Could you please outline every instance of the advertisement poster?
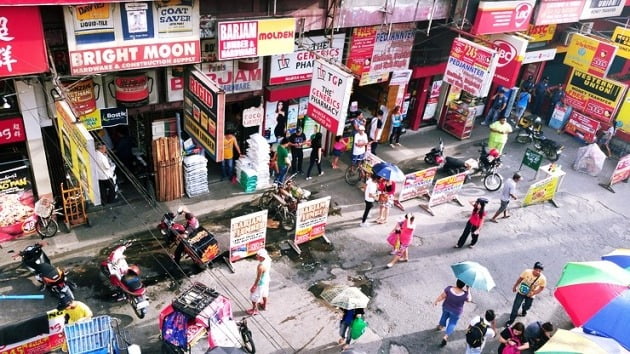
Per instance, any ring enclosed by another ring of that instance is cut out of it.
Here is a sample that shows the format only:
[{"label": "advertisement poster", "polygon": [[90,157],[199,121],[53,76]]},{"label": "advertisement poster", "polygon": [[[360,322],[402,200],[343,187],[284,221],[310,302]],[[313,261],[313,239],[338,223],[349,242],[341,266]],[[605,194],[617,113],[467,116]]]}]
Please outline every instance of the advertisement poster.
[{"label": "advertisement poster", "polygon": [[620,16],[621,15],[626,4],[626,0],[608,0],[604,1],[600,0],[586,0],[583,9],[580,20],[584,20],[608,17]]},{"label": "advertisement poster", "polygon": [[184,131],[204,147],[211,160],[218,162],[223,160],[223,144],[225,124],[225,92],[215,85],[204,73],[194,68],[185,70],[184,81],[184,101],[183,105],[184,115]]},{"label": "advertisement poster", "polygon": [[630,154],[626,155],[619,160],[611,177],[610,185],[612,185],[622,181],[630,179]]},{"label": "advertisement poster", "polygon": [[256,58],[253,61],[243,62],[243,59],[239,60],[227,60],[201,64],[201,71],[205,73],[211,80],[222,88],[227,94],[253,91],[262,89],[263,83],[263,62],[262,58]]},{"label": "advertisement poster", "polygon": [[549,41],[553,39],[557,27],[555,24],[543,25],[534,25],[530,24],[526,34],[532,38],[528,41],[531,43]]},{"label": "advertisement poster", "polygon": [[618,129],[618,130],[630,135],[630,90],[627,90],[625,97],[620,106],[618,114],[616,120],[622,124]]},{"label": "advertisement poster", "polygon": [[35,230],[35,220],[31,218],[33,214],[35,202],[32,187],[32,179],[26,159],[8,162],[0,163],[0,242],[9,241]]},{"label": "advertisement poster", "polygon": [[498,59],[496,51],[472,42],[462,38],[456,38],[453,42],[443,80],[448,83],[454,86],[462,89],[476,97],[485,97],[488,92]]},{"label": "advertisement poster", "polygon": [[251,107],[243,110],[242,117],[242,123],[243,127],[250,127],[262,125],[264,118],[264,110],[262,106],[256,107]]},{"label": "advertisement poster", "polygon": [[433,206],[441,204],[452,200],[456,198],[464,183],[467,173],[459,173],[461,174],[454,175],[437,180],[434,187],[430,197],[429,204],[429,208]]},{"label": "advertisement poster", "polygon": [[557,190],[559,179],[558,175],[554,177],[549,177],[542,180],[531,185],[528,190],[523,200],[522,205],[525,206],[536,204],[551,200],[553,199]]},{"label": "advertisement poster", "polygon": [[128,117],[127,108],[121,107],[113,108],[97,109],[91,113],[81,116],[80,120],[88,131],[97,130],[107,127],[111,127],[119,125],[128,125]]},{"label": "advertisement poster", "polygon": [[7,119],[0,119],[0,145],[18,142],[25,141],[26,139],[24,127],[22,118],[11,118]]},{"label": "advertisement poster", "polygon": [[157,16],[158,30],[162,37],[165,33],[170,35],[163,37],[185,36],[189,36],[193,34],[193,4],[192,0],[169,0],[171,1],[159,2],[161,1],[156,2],[158,17]]},{"label": "advertisement poster", "polygon": [[74,22],[74,32],[77,44],[84,44],[106,42],[115,40],[114,27],[114,18],[113,9],[115,5],[103,3],[94,3],[96,4],[77,5],[68,8],[72,14]]},{"label": "advertisement poster", "polygon": [[[40,335],[36,337],[27,339],[23,341],[5,346],[0,347],[0,354],[37,354],[53,352],[60,350],[65,343],[64,326],[66,312],[62,311],[52,310],[47,312],[47,317],[36,317],[37,321],[47,321],[49,330],[47,334]],[[38,327],[47,325],[45,324],[33,324]]]},{"label": "advertisement poster", "polygon": [[436,111],[438,103],[441,88],[442,84],[442,80],[437,80],[432,82],[430,94],[427,101],[423,115],[423,120],[429,120],[434,118]]},{"label": "advertisement poster", "polygon": [[327,196],[322,198],[299,203],[297,208],[296,217],[296,230],[294,242],[297,245],[304,243],[325,235],[325,230],[331,197]]},{"label": "advertisement poster", "polygon": [[569,81],[566,86],[566,90],[565,103],[602,122],[609,122],[611,118],[614,114],[626,89],[626,85],[619,82],[607,79],[603,79],[587,73],[574,69]]},{"label": "advertisement poster", "polygon": [[271,56],[269,84],[273,85],[310,80],[312,76],[315,59],[320,56],[337,62],[341,62],[343,53],[345,38],[345,34],[341,33],[333,36],[332,43],[332,47],[329,41],[325,36],[305,36],[303,39],[303,45],[301,49],[296,43],[294,52],[280,55]]},{"label": "advertisement poster", "polygon": [[404,24],[394,24],[390,26],[385,26],[377,31],[370,63],[369,73],[363,72],[359,84],[361,86],[387,81],[389,78],[389,73],[396,70],[403,70],[408,69],[416,30],[414,23],[408,23]]},{"label": "advertisement poster", "polygon": [[527,30],[534,10],[535,0],[519,0],[515,1],[483,1],[479,2],[476,16],[470,33],[477,35],[482,34],[494,34],[510,32],[525,31]]},{"label": "advertisement poster", "polygon": [[347,58],[346,65],[352,72],[360,77],[364,73],[369,73],[372,56],[376,40],[377,26],[373,26],[371,27],[357,27],[353,29]]},{"label": "advertisement poster", "polygon": [[123,37],[126,40],[134,40],[152,38],[154,29],[153,26],[153,20],[152,3],[146,2],[137,2],[133,3],[121,3],[120,7],[121,9],[121,18]]},{"label": "advertisement poster", "polygon": [[351,93],[352,89],[353,75],[321,59],[317,59],[314,68],[309,95],[309,101],[307,111],[307,115],[335,135],[341,135],[343,131]]},{"label": "advertisement poster", "polygon": [[571,40],[563,63],[576,69],[602,78],[606,76],[615,57],[617,48],[613,43],[608,43],[577,33],[571,35]]},{"label": "advertisement poster", "polygon": [[515,35],[500,34],[489,36],[489,40],[493,43],[498,54],[498,59],[493,80],[494,83],[506,87],[515,87],[517,80],[519,71],[522,65],[523,59],[529,42],[525,39]]},{"label": "advertisement poster", "polygon": [[412,173],[406,175],[398,199],[400,202],[411,199],[424,196],[430,194],[430,190],[438,168],[437,166]]},{"label": "advertisement poster", "polygon": [[295,18],[280,18],[276,19],[255,20],[247,21],[232,21],[218,22],[218,59],[222,60],[265,56],[281,54],[292,53],[294,49],[295,28],[296,28]]},{"label": "advertisement poster", "polygon": [[230,253],[229,258],[231,263],[256,254],[257,251],[265,247],[266,239],[267,221],[268,213],[267,209],[257,212],[231,219],[230,234]]},{"label": "advertisement poster", "polygon": [[543,25],[578,22],[583,8],[585,0],[541,0],[538,5],[536,14],[533,22],[536,26]]},{"label": "advertisement poster", "polygon": [[612,37],[612,41],[617,44],[618,48],[617,55],[625,59],[630,59],[630,28],[626,28],[619,26],[617,26],[614,31]]},{"label": "advertisement poster", "polygon": [[41,73],[48,71],[48,61],[41,17],[39,7],[3,6],[0,15],[0,78],[20,75]]},{"label": "advertisement poster", "polygon": [[592,143],[596,141],[596,134],[600,127],[600,123],[596,120],[592,119],[585,115],[573,110],[565,126],[564,131],[583,140],[588,143]]}]

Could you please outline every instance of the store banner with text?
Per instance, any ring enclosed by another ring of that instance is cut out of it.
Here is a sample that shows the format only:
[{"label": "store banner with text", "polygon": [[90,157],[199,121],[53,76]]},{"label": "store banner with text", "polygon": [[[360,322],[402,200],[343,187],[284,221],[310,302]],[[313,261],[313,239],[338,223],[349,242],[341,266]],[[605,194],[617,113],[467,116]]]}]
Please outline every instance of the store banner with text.
[{"label": "store banner with text", "polygon": [[582,13],[579,20],[584,20],[601,18],[619,16],[622,14],[625,5],[625,0],[586,0]]},{"label": "store banner with text", "polygon": [[230,219],[230,239],[229,260],[232,262],[255,255],[258,250],[265,248],[268,213],[267,209],[261,211]]},{"label": "store banner with text", "polygon": [[[15,343],[4,345],[0,347],[0,354],[36,354],[56,352],[61,351],[62,347],[67,346],[66,342],[66,338],[64,334],[64,328],[66,321],[66,311],[59,311],[55,309],[46,312],[41,318],[38,312],[36,321],[45,321],[42,326],[48,325],[48,330],[39,335],[21,340]],[[30,328],[37,327],[31,318],[29,321]]]},{"label": "store banner with text", "polygon": [[295,45],[294,52],[280,55],[275,55],[271,57],[269,81],[270,85],[282,84],[310,80],[312,77],[314,63],[316,58],[321,57],[337,62],[341,62],[343,53],[345,38],[345,34],[339,33],[332,36],[332,43],[324,36],[304,36],[302,47]]},{"label": "store banner with text", "polygon": [[408,69],[416,30],[414,23],[407,23],[405,24],[394,24],[390,26],[385,26],[378,29],[375,35],[375,40],[372,53],[370,60],[370,68],[368,73],[363,72],[359,84],[361,86],[387,81],[391,72],[397,70],[403,70]]},{"label": "store banner with text", "polygon": [[48,61],[41,16],[39,7],[3,6],[0,12],[0,78],[21,75],[42,73],[48,71]]},{"label": "store banner with text", "polygon": [[538,5],[537,8],[533,23],[537,26],[542,25],[569,23],[578,22],[586,0],[541,0]]},{"label": "store banner with text", "polygon": [[558,175],[554,177],[549,177],[535,183],[530,186],[523,200],[522,205],[525,206],[536,204],[551,200],[553,199],[557,190],[559,179]]},{"label": "store banner with text", "polygon": [[534,10],[535,0],[518,0],[516,1],[480,1],[477,10],[476,16],[470,33],[477,35],[484,34],[494,34],[521,31],[527,31],[530,20]]},{"label": "store banner with text", "polygon": [[212,160],[218,162],[223,161],[223,146],[225,118],[225,92],[217,86],[202,72],[196,68],[186,69],[184,77],[184,101],[183,105],[184,115],[184,131],[202,145]]},{"label": "store banner with text", "polygon": [[577,33],[573,33],[564,61],[565,64],[579,70],[602,78],[606,76],[615,57],[618,47],[611,42],[606,42]]},{"label": "store banner with text", "polygon": [[607,79],[603,79],[587,73],[574,69],[566,87],[565,103],[602,122],[609,122],[615,113],[626,90],[626,85],[619,82]]},{"label": "store banner with text", "polygon": [[626,28],[619,26],[617,26],[614,31],[612,37],[612,41],[616,43],[618,47],[617,55],[625,59],[630,59],[630,28]]},{"label": "store banner with text", "polygon": [[426,169],[412,173],[406,175],[397,200],[401,202],[414,198],[425,196],[430,194],[432,184],[437,172],[438,167],[431,167]]},{"label": "store banner with text", "polygon": [[619,182],[627,180],[630,178],[630,154],[629,154],[622,157],[618,162],[611,176],[611,179],[609,185],[611,186]]},{"label": "store banner with text", "polygon": [[539,42],[548,41],[552,40],[555,34],[557,25],[553,24],[545,25],[534,25],[530,24],[526,34],[530,37],[529,42],[532,43]]},{"label": "store banner with text", "polygon": [[299,203],[296,212],[296,229],[294,241],[296,245],[304,243],[325,235],[325,228],[327,221],[327,217],[329,211],[331,196],[321,198]]},{"label": "store banner with text", "polygon": [[315,63],[312,77],[307,110],[307,115],[335,135],[341,135],[344,128],[346,115],[352,89],[353,75],[344,71],[340,68],[329,63],[321,59],[317,59]]},{"label": "store banner with text", "polygon": [[437,180],[431,194],[429,202],[429,208],[455,199],[464,184],[467,173],[466,172],[454,175]]},{"label": "store banner with text", "polygon": [[263,83],[263,62],[262,58],[254,58],[256,59],[243,64],[244,59],[238,60],[229,60],[204,63],[200,64],[201,69],[211,80],[222,88],[226,94],[255,91],[262,89]]},{"label": "store banner with text", "polygon": [[488,92],[498,59],[497,52],[493,50],[462,38],[456,38],[453,42],[444,75],[444,81],[467,92],[476,97],[485,97]]},{"label": "store banner with text", "polygon": [[218,59],[222,60],[265,56],[292,53],[294,49],[294,43],[296,23],[295,18],[279,18],[277,19],[271,19],[240,21],[230,21],[218,22],[217,26],[218,30]]},{"label": "store banner with text", "polygon": [[570,115],[564,129],[565,132],[577,137],[588,143],[594,143],[596,139],[596,134],[600,127],[600,123],[597,121],[583,114],[573,110]]},{"label": "store banner with text", "polygon": [[377,26],[372,26],[370,27],[357,27],[353,29],[346,62],[346,65],[352,72],[360,77],[365,73],[369,73],[372,56],[376,40]]},{"label": "store banner with text", "polygon": [[515,35],[499,34],[495,35],[489,36],[489,41],[493,43],[498,54],[498,59],[493,80],[494,83],[506,87],[511,87],[515,86],[525,53],[529,42],[525,39]]},{"label": "store banner with text", "polygon": [[21,142],[26,140],[25,129],[24,130],[23,118],[16,118],[0,119],[0,145],[13,143],[17,142]]},{"label": "store banner with text", "polygon": [[547,49],[531,51],[526,52],[524,56],[523,63],[524,64],[553,60],[555,57],[557,50],[556,48],[550,48],[552,49]]}]

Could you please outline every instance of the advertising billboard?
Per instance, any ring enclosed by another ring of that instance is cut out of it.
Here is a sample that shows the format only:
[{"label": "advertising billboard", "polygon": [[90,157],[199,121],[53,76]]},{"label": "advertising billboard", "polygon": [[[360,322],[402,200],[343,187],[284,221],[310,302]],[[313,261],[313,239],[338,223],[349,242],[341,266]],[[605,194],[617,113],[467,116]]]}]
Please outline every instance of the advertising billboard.
[{"label": "advertising billboard", "polygon": [[476,16],[471,31],[472,34],[494,34],[521,31],[527,31],[530,20],[534,10],[535,0],[519,0],[517,1],[483,1],[479,2]]},{"label": "advertising billboard", "polygon": [[278,19],[272,19],[237,21],[228,21],[218,22],[217,26],[218,30],[217,34],[218,44],[218,60],[245,58],[290,53],[292,53],[294,49],[295,27],[296,28],[295,18],[280,18]]},{"label": "advertising billboard", "polygon": [[606,42],[577,33],[574,33],[571,38],[564,61],[563,63],[576,69],[600,77],[605,77],[607,74],[617,52],[617,46],[612,43]]},{"label": "advertising billboard", "polygon": [[48,72],[48,61],[41,16],[38,7],[4,6],[0,12],[0,78],[13,76]]},{"label": "advertising billboard", "polygon": [[626,85],[622,83],[607,79],[603,79],[593,75],[574,69],[565,90],[566,95],[564,102],[597,120],[608,123],[615,113],[626,90]]},{"label": "advertising billboard", "polygon": [[498,59],[498,56],[496,51],[472,42],[462,38],[456,38],[453,42],[450,54],[444,76],[444,81],[452,85],[462,89],[476,97],[485,97],[489,89]]}]

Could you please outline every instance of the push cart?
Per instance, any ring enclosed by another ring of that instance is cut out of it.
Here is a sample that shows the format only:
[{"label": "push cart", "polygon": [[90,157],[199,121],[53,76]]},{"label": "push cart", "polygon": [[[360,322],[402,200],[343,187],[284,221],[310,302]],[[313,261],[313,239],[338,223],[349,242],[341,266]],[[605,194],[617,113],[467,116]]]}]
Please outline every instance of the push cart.
[{"label": "push cart", "polygon": [[64,327],[65,334],[68,352],[70,354],[122,354],[126,353],[131,354],[139,354],[141,351],[137,345],[130,345],[125,333],[121,332],[118,320],[109,316],[98,316],[86,321],[81,321]]}]

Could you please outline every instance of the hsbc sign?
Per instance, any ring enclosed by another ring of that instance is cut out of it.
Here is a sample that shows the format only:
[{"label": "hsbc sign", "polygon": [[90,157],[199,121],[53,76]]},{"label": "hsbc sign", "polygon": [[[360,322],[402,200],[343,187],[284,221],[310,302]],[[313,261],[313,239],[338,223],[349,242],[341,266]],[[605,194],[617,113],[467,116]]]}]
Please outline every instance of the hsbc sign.
[{"label": "hsbc sign", "polygon": [[500,35],[489,36],[490,40],[494,45],[494,49],[497,51],[499,59],[493,80],[494,83],[510,88],[515,85],[528,43],[526,39],[513,35],[500,34]]}]

